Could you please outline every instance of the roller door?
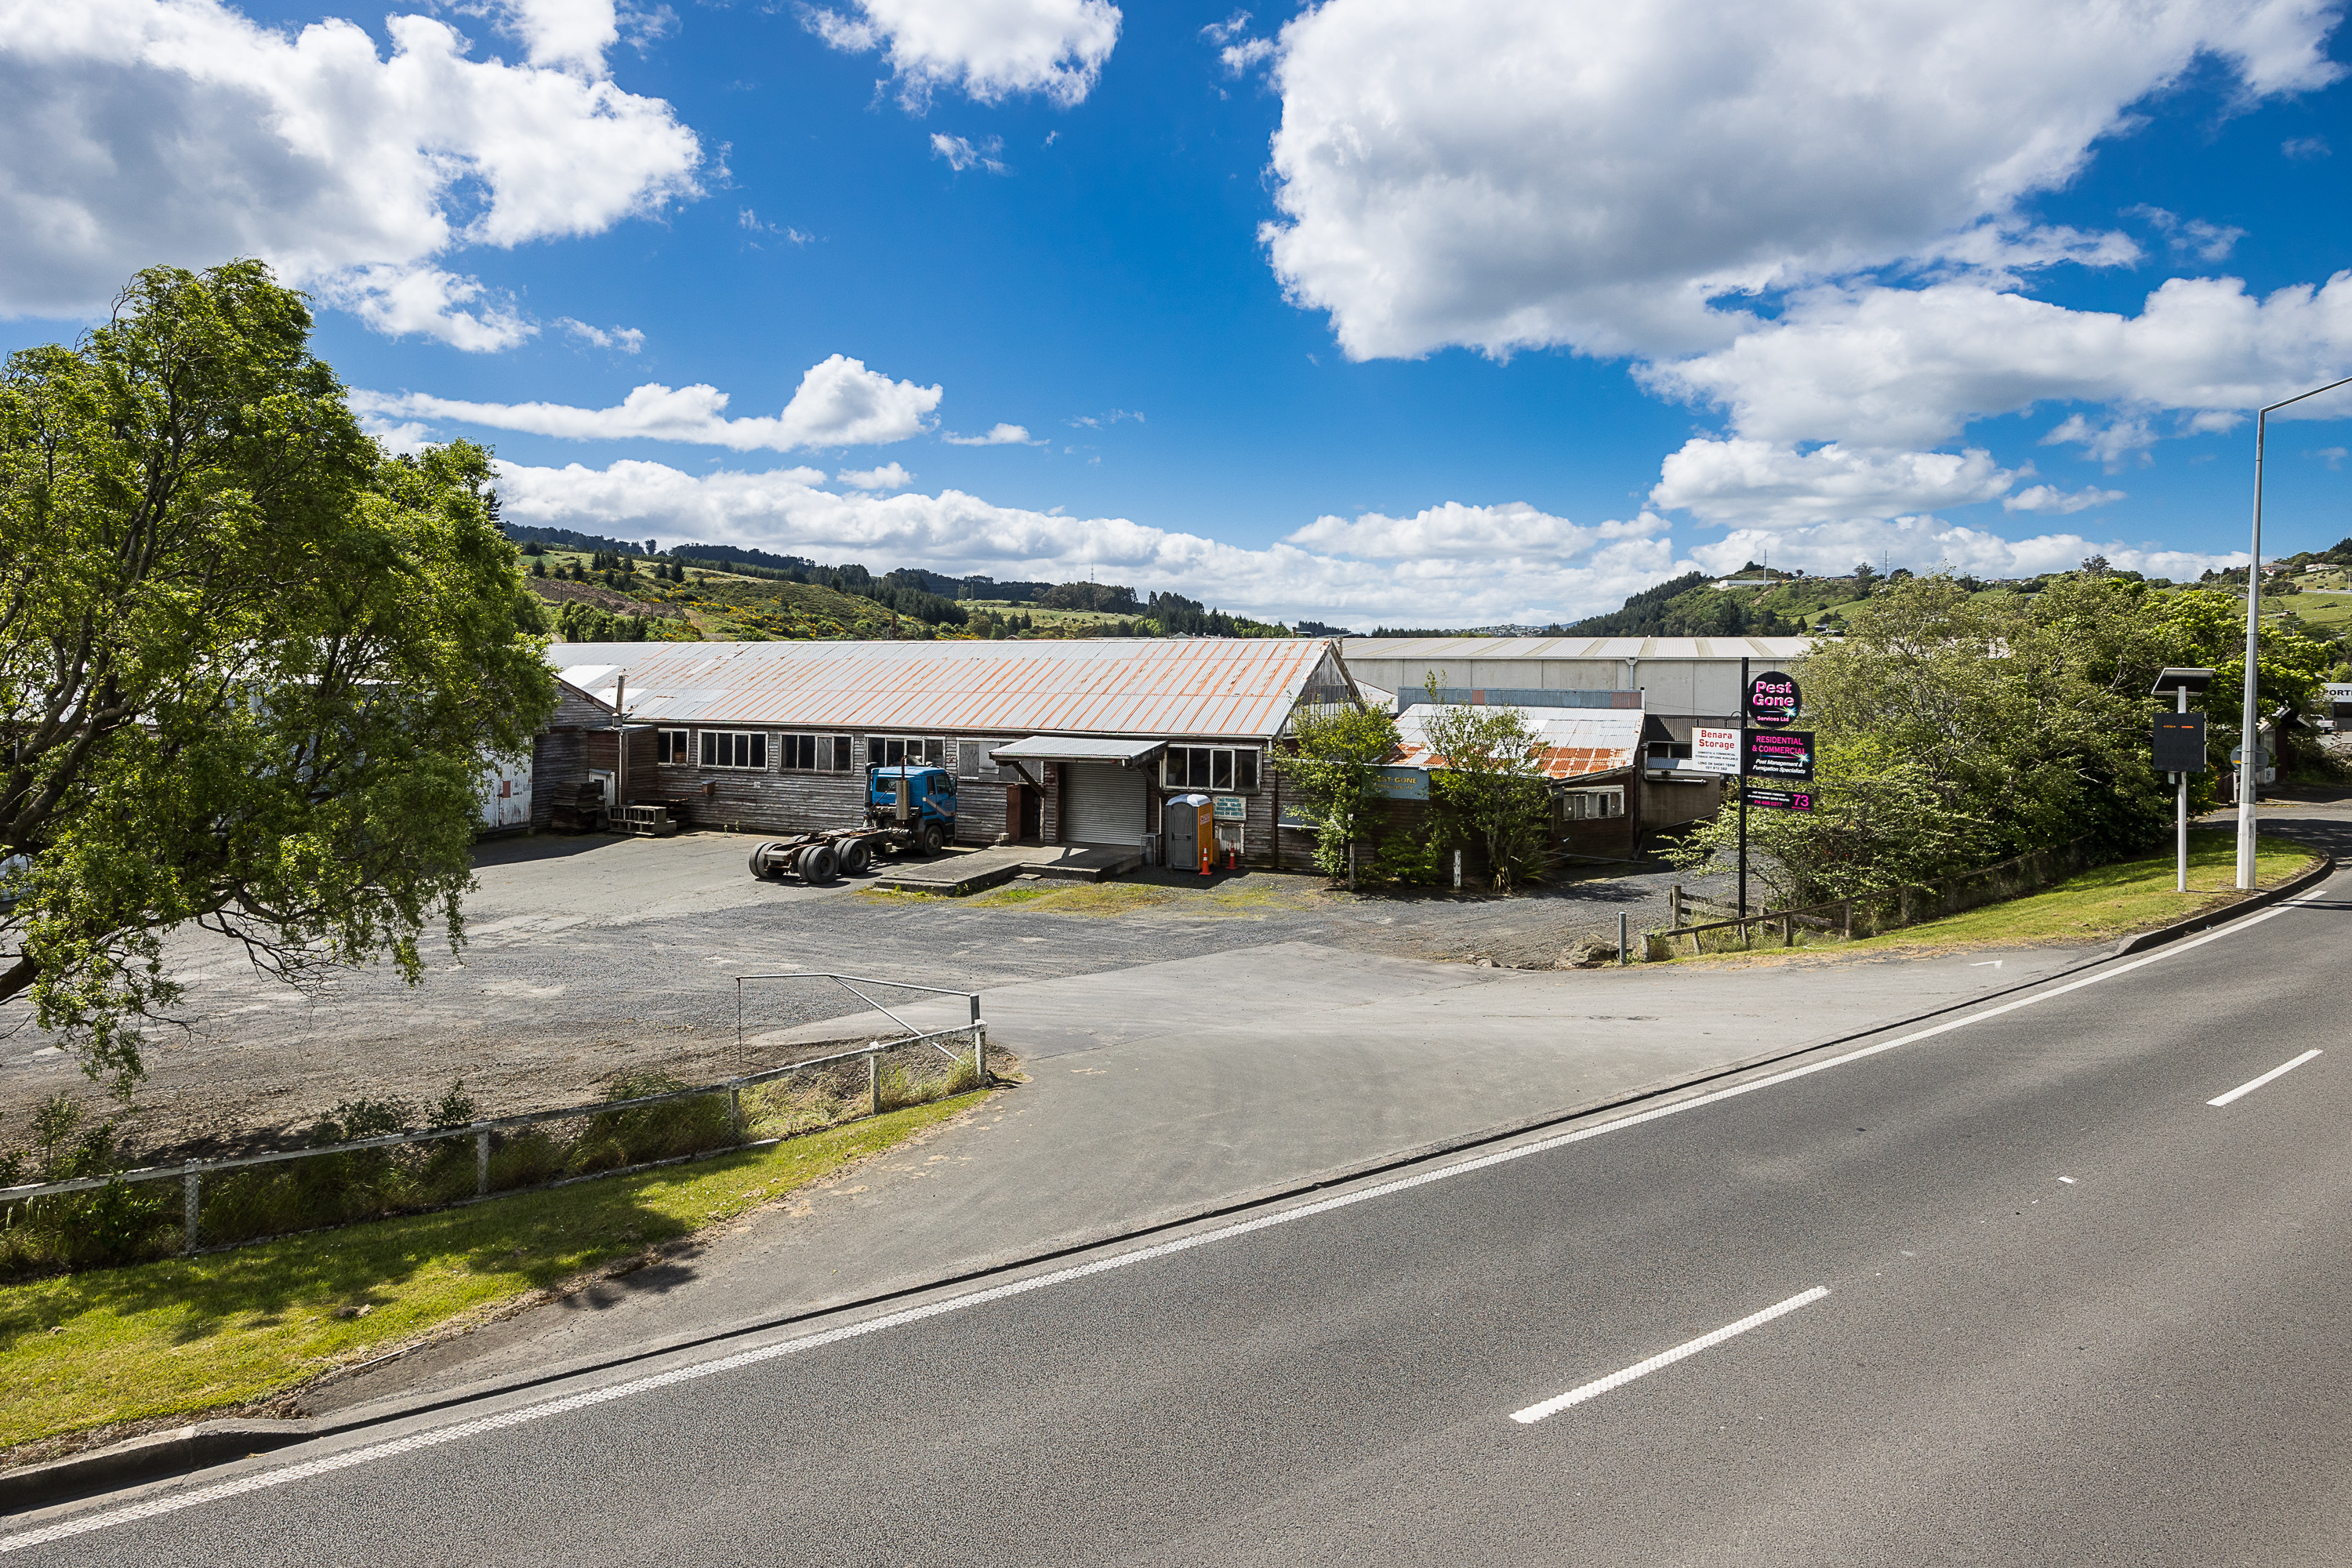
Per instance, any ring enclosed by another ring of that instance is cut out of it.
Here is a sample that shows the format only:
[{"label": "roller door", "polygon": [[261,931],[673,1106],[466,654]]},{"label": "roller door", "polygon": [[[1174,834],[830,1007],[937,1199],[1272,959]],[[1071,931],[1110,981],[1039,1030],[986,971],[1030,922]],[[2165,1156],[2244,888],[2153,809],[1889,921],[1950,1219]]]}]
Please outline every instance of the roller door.
[{"label": "roller door", "polygon": [[1082,844],[1141,845],[1147,832],[1147,785],[1144,772],[1108,763],[1068,762],[1061,763],[1062,842]]}]

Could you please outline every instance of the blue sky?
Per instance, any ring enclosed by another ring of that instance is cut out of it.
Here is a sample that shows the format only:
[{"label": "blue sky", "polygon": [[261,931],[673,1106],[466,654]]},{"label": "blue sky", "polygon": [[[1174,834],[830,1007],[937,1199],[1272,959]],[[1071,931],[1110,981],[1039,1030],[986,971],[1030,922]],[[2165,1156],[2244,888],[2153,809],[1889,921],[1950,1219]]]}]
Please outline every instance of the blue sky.
[{"label": "blue sky", "polygon": [[[2255,405],[2352,372],[2352,105],[2336,8],[2299,0],[2154,0],[2133,10],[1999,0],[1964,8],[1888,0],[1864,25],[1822,0],[1738,16],[1700,2],[1329,0],[1318,8],[1118,7],[1099,0],[835,0],[829,5],[514,0],[370,8],[172,0],[0,1],[0,118],[16,178],[0,191],[0,342],[68,336],[137,265],[263,254],[321,300],[319,341],[390,442],[473,437],[499,451],[510,516],[635,538],[730,540],[839,560],[1174,588],[1234,610],[1353,625],[1542,622],[1590,613],[1674,572],[1759,556],[1822,572],[1871,561],[2002,574],[2064,567],[2090,552],[2170,576],[2243,558]],[[2269,552],[2326,545],[2348,534],[2347,391],[2273,428]]]}]

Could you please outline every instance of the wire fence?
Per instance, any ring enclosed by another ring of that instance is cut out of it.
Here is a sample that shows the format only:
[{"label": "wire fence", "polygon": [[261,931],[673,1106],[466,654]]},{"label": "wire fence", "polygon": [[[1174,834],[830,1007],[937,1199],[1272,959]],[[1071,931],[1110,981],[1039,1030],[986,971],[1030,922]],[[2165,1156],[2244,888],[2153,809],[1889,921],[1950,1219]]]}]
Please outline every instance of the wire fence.
[{"label": "wire fence", "polygon": [[[0,1277],[59,1267],[88,1267],[244,1244],[274,1236],[556,1186],[753,1146],[985,1086],[991,1079],[979,994],[814,973],[739,977],[738,1050],[743,1049],[742,981],[835,981],[860,996],[905,1031],[700,1086],[645,1073],[618,1079],[603,1100],[495,1118],[455,1120],[444,1124],[328,1138],[309,1147],[128,1170],[110,1170],[0,1188]],[[891,986],[968,999],[969,1020],[946,1028],[919,1029],[856,988]],[[358,1101],[344,1121],[364,1125],[372,1102]]]},{"label": "wire fence", "polygon": [[[1733,907],[1673,888],[1671,928],[1645,933],[1649,958],[1675,957],[1682,942],[1689,942],[1689,953],[1751,948],[1760,940],[1795,947],[1809,933],[1841,941],[1886,932],[2039,891],[2095,865],[2085,837],[2036,849],[1932,883],[1905,884],[1816,904],[1744,914]],[[1695,922],[1685,921],[1688,911],[1720,917]]]}]

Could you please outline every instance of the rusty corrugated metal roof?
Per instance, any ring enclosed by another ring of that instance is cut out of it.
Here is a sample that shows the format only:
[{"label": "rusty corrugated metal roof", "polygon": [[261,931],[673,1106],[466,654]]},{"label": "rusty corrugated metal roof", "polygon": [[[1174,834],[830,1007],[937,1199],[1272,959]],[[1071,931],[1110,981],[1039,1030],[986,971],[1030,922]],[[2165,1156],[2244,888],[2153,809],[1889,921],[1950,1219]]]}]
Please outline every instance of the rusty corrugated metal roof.
[{"label": "rusty corrugated metal roof", "polygon": [[[1536,759],[1542,772],[1554,781],[1565,781],[1633,767],[1640,750],[1644,717],[1639,710],[1568,710],[1520,707],[1510,710],[1522,715],[1537,740]],[[1437,710],[1424,705],[1410,709],[1397,719],[1401,745],[1394,761],[1402,766],[1444,767],[1445,758],[1431,750],[1424,721]],[[1479,709],[1486,713],[1502,711],[1500,706]]]},{"label": "rusty corrugated metal roof", "polygon": [[558,672],[609,703],[623,675],[631,719],[659,723],[1012,735],[1034,733],[1270,738],[1278,732],[1334,646],[1328,639],[1151,638],[1054,641],[555,644],[548,653]]}]

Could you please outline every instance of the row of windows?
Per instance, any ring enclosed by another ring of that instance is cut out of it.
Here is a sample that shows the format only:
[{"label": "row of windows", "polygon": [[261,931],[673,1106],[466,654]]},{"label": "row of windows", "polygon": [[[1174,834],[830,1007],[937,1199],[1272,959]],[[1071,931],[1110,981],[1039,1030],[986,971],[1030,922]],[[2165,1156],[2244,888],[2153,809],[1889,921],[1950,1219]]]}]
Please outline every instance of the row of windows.
[{"label": "row of windows", "polygon": [[1170,746],[1163,754],[1160,780],[1165,787],[1236,793],[1254,793],[1258,789],[1259,752],[1256,748]]},{"label": "row of windows", "polygon": [[[1162,756],[1161,783],[1167,788],[1254,794],[1259,787],[1260,752],[1255,747],[1171,746]],[[772,738],[766,731],[658,730],[656,756],[661,763],[724,770],[767,771]],[[966,777],[996,775],[997,769],[984,761],[987,748],[1004,742],[964,742],[960,757],[941,736],[866,736],[866,764],[877,766],[919,765],[947,766],[951,756],[970,765],[959,769]],[[853,771],[854,744],[852,736],[784,733],[772,737],[776,765],[782,771],[847,773]]]}]

